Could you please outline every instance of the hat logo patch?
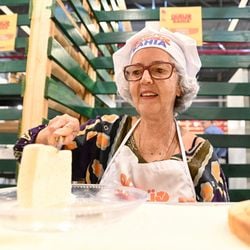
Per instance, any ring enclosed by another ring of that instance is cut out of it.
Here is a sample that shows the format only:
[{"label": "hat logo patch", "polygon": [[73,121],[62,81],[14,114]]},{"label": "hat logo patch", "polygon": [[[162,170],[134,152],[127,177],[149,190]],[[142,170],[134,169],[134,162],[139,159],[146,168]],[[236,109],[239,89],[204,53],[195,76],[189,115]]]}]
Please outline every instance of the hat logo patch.
[{"label": "hat logo patch", "polygon": [[143,40],[138,43],[137,44],[133,50],[133,52],[140,48],[145,47],[155,46],[158,47],[163,48],[167,48],[168,45],[170,45],[169,42],[159,39],[155,38],[153,38],[149,39]]}]

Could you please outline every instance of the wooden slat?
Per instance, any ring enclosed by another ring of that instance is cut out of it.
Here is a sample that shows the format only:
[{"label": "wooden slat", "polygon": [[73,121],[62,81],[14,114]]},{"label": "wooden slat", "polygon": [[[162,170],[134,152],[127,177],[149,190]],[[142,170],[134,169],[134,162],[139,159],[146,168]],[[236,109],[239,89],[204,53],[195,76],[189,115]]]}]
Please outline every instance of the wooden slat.
[{"label": "wooden slat", "polygon": [[[99,22],[122,21],[158,21],[160,17],[159,7],[155,9],[141,9],[109,11],[95,11],[95,15],[97,18]],[[221,19],[239,18],[242,19],[249,19],[250,13],[250,8],[248,7],[244,8],[228,7],[219,8],[215,7],[210,7],[208,8],[202,8],[202,18],[206,20]]]},{"label": "wooden slat", "polygon": [[0,125],[0,133],[17,133],[18,131],[19,125],[19,121],[17,120],[11,120],[13,121],[9,121],[1,122]]},{"label": "wooden slat", "polygon": [[0,84],[0,96],[1,98],[5,96],[8,96],[6,97],[11,98],[11,96],[21,96],[22,92],[22,84],[15,84],[9,83],[11,84]]},{"label": "wooden slat", "polygon": [[52,79],[47,79],[46,92],[44,97],[49,98],[67,107],[68,107],[78,113],[81,113],[82,115],[89,116],[90,114],[91,108],[78,96],[68,87],[62,83],[58,81],[56,81]]},{"label": "wooden slat", "polygon": [[194,119],[201,120],[250,120],[250,110],[248,107],[244,108],[234,107],[195,107],[193,104],[190,108],[179,116],[178,115],[178,119],[183,120],[196,120]]},{"label": "wooden slat", "polygon": [[230,201],[233,202],[237,202],[250,199],[250,190],[248,189],[238,189],[232,190],[233,189],[229,190]]},{"label": "wooden slat", "polygon": [[17,49],[21,48],[25,48],[25,54],[27,53],[26,48],[27,50],[28,42],[28,38],[26,37],[17,37],[15,41],[15,48]]},{"label": "wooden slat", "polygon": [[57,25],[61,28],[63,32],[68,38],[70,40],[77,46],[86,45],[86,42],[81,33],[79,28],[75,22],[70,18],[66,15],[65,11],[57,4],[53,10],[53,19],[56,21]]},{"label": "wooden slat", "polygon": [[250,178],[250,164],[222,164],[221,166],[226,177],[246,177]]},{"label": "wooden slat", "polygon": [[206,42],[215,42],[213,41],[220,42],[249,42],[250,38],[250,31],[245,30],[243,31],[208,31],[204,30],[203,33],[203,41]]},{"label": "wooden slat", "polygon": [[47,55],[48,43],[48,39],[50,35],[51,27],[51,8],[54,0],[45,0],[41,1],[32,1],[32,11],[28,52],[26,73],[28,77],[26,77],[25,88],[23,103],[24,108],[22,115],[21,134],[28,130],[29,128],[34,127],[42,123],[42,117],[47,116],[47,104],[44,95],[46,76],[49,71],[49,67]]},{"label": "wooden slat", "polygon": [[22,117],[21,116],[22,111],[17,109],[18,108],[14,108],[10,107],[6,109],[0,109],[0,120],[18,120]]},{"label": "wooden slat", "polygon": [[28,26],[30,25],[30,21],[29,14],[18,14],[17,19],[17,24],[18,26],[22,26],[24,25]]},{"label": "wooden slat", "polygon": [[106,81],[107,82],[96,82],[93,89],[93,94],[116,94],[117,92],[117,88],[114,82],[110,82]]},{"label": "wooden slat", "polygon": [[80,66],[67,52],[57,41],[51,38],[50,38],[49,42],[49,46],[48,53],[49,57],[55,61],[65,70],[76,79],[85,87],[91,92],[91,90],[94,86],[94,82],[88,75]]},{"label": "wooden slat", "polygon": [[0,136],[0,144],[15,144],[17,140],[17,136],[18,137],[17,133],[1,133]]},{"label": "wooden slat", "polygon": [[25,4],[29,4],[30,2],[30,0],[11,0],[13,1],[7,0],[1,0],[0,4],[3,5],[12,6],[16,6]]},{"label": "wooden slat", "polygon": [[238,19],[236,18],[243,19],[247,19],[249,20],[250,13],[250,9],[248,5],[247,7],[243,8],[231,7],[226,7],[220,8],[222,7],[216,7],[202,8],[202,18],[207,20],[222,19]]},{"label": "wooden slat", "polygon": [[[51,99],[48,100],[49,112],[49,116],[48,114],[49,119],[51,119],[53,118],[58,115],[67,114],[78,119],[80,118],[80,114],[65,106],[59,103],[54,101]],[[50,111],[53,110],[53,113]],[[53,115],[52,118],[51,117],[51,115]]]},{"label": "wooden slat", "polygon": [[[250,120],[250,109],[248,108],[233,108],[207,107],[191,107],[185,112],[178,116],[178,120]],[[120,115],[123,114],[128,114],[135,115],[137,114],[134,108],[130,106],[131,107],[115,108],[95,108],[92,114],[93,115],[95,115],[112,114],[112,113]]]},{"label": "wooden slat", "polygon": [[[202,67],[205,68],[209,68],[213,69],[220,68],[249,68],[250,66],[250,56],[248,55],[237,56],[233,55],[208,55],[210,56],[205,55],[201,55],[200,57],[202,62]],[[111,57],[100,57],[92,59],[92,66],[93,64],[96,69],[113,69],[113,62]]]},{"label": "wooden slat", "polygon": [[26,60],[18,60],[14,61],[1,61],[0,64],[0,73],[13,72],[25,72],[26,68]]},{"label": "wooden slat", "polygon": [[229,95],[234,96],[250,96],[250,82],[246,83],[239,83],[217,82],[200,82],[200,89],[198,95],[199,96],[225,96]]},{"label": "wooden slat", "polygon": [[[250,96],[250,83],[242,83],[216,82],[199,82],[200,86],[200,89],[198,93],[198,96],[229,96],[227,95],[234,96]],[[93,94],[115,94],[117,93],[117,89],[115,83],[116,82],[108,81],[103,81],[101,82],[99,81],[95,83],[95,86],[93,90]]]},{"label": "wooden slat", "polygon": [[[203,41],[206,42],[214,42],[212,41],[221,42],[248,42],[250,39],[250,31],[234,31],[230,32],[226,31],[205,31],[204,29],[203,34]],[[105,32],[100,32],[94,36],[94,39],[97,44],[108,44],[125,43],[127,39],[128,39],[135,34],[137,33],[135,32],[111,32],[103,33]]]},{"label": "wooden slat", "polygon": [[222,134],[200,134],[199,136],[209,140],[214,147],[223,147],[242,148],[250,148],[250,135],[238,135],[229,134],[231,135],[226,134],[220,135]]},{"label": "wooden slat", "polygon": [[0,159],[0,173],[5,172],[11,172],[15,173],[16,171],[16,166],[17,168],[16,164],[17,166],[16,160],[8,159]]},{"label": "wooden slat", "polygon": [[[48,56],[52,59],[71,75],[73,77],[83,86],[91,93],[92,93],[94,88],[95,88],[95,83],[83,69],[78,63],[78,62],[71,57],[68,53],[55,39],[51,38],[49,40]],[[110,106],[107,101],[107,97],[99,96],[97,97],[105,104],[109,106]],[[111,99],[108,96],[109,100]]]},{"label": "wooden slat", "polygon": [[[93,25],[93,21],[90,17],[88,12],[84,9],[81,1],[77,0],[70,0],[70,2],[76,14],[83,24],[88,32],[90,36],[92,41],[94,40],[94,36],[98,33],[95,25]],[[107,48],[108,47],[100,45],[98,46],[97,46],[102,53],[106,56],[110,56],[111,54]],[[98,20],[97,23],[98,25]]]},{"label": "wooden slat", "polygon": [[208,68],[212,69],[219,68],[249,68],[250,66],[250,55],[240,55],[242,56],[236,55],[200,55],[200,58],[202,62],[202,68]]}]

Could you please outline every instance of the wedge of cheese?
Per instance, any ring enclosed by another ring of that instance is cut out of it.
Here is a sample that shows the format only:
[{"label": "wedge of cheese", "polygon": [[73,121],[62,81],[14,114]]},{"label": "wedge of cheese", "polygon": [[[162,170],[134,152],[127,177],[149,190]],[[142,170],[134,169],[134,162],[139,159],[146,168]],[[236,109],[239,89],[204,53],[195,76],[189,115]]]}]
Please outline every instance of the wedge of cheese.
[{"label": "wedge of cheese", "polygon": [[24,149],[19,171],[17,186],[17,199],[20,206],[28,208],[40,208],[65,205],[69,200],[71,196],[71,175],[72,171],[71,164],[72,160],[71,151],[67,150],[58,150],[52,146],[37,144],[26,145]]},{"label": "wedge of cheese", "polygon": [[228,221],[231,231],[243,241],[245,241],[250,247],[250,200],[247,200],[235,203],[230,207],[228,215]]}]

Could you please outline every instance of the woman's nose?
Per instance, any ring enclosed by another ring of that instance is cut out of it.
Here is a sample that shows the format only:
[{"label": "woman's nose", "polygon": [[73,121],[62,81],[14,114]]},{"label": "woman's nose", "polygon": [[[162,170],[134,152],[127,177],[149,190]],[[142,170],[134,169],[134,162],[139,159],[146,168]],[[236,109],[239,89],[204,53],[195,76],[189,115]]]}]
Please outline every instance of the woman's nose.
[{"label": "woman's nose", "polygon": [[142,77],[140,81],[142,84],[152,84],[153,82],[153,80],[149,73],[149,72],[146,68],[143,73]]}]

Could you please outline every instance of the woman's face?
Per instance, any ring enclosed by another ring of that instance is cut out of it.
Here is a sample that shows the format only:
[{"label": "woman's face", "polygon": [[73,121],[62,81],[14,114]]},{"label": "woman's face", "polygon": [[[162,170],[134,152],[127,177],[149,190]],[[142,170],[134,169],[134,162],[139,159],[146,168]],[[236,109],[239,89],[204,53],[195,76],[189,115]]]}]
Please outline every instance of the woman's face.
[{"label": "woman's face", "polygon": [[[131,97],[137,111],[141,116],[166,115],[173,114],[175,100],[176,96],[180,96],[181,92],[178,82],[178,76],[174,68],[172,76],[170,78],[161,80],[156,80],[151,77],[147,69],[143,74],[141,79],[136,81],[130,81],[129,85]],[[139,63],[145,66],[151,65],[152,63],[161,61],[162,62],[171,62],[171,58],[170,55],[161,49],[157,48],[146,48],[140,50],[136,52],[132,59],[131,64],[135,64]]]}]

